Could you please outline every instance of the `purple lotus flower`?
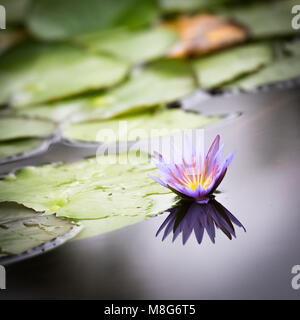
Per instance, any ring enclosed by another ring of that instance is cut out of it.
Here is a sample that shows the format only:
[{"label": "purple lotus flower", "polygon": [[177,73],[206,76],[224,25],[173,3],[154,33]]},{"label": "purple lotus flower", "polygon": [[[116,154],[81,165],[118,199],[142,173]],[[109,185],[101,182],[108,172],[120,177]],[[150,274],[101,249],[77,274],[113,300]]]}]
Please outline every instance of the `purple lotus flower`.
[{"label": "purple lotus flower", "polygon": [[215,243],[216,229],[220,229],[231,240],[235,235],[235,231],[234,224],[242,228],[246,231],[244,227],[237,218],[232,215],[228,210],[215,200],[211,199],[207,204],[199,204],[193,201],[182,201],[180,205],[170,209],[170,213],[159,229],[156,235],[157,236],[164,230],[162,241],[173,231],[173,243],[180,234],[182,234],[182,241],[184,245],[191,235],[193,231],[199,244],[201,244],[205,230],[213,243]]},{"label": "purple lotus flower", "polygon": [[[205,158],[199,151],[191,146],[189,140],[186,139],[187,152],[181,156],[181,159],[167,163],[162,155],[157,153],[154,156],[154,162],[158,170],[161,177],[150,177],[153,179],[164,187],[168,188],[177,194],[183,197],[187,197],[193,199],[199,204],[208,203],[214,193],[226,174],[227,169],[233,158],[234,154],[230,154],[222,163],[222,158],[224,146],[223,144],[220,148],[220,136],[217,135],[210,148]],[[173,147],[173,152],[177,152],[176,151]]]}]

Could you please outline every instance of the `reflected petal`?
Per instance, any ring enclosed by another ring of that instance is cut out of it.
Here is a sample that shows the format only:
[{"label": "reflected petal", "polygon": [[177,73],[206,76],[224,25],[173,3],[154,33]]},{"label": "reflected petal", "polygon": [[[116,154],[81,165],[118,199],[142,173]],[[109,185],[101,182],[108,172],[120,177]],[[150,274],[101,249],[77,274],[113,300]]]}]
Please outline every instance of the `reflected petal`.
[{"label": "reflected petal", "polygon": [[176,207],[171,209],[169,215],[165,220],[159,229],[156,235],[157,235],[164,230],[162,241],[173,231],[172,241],[174,242],[179,235],[182,234],[182,243],[185,244],[188,240],[193,232],[193,230],[198,243],[201,244],[203,239],[204,233],[206,231],[211,241],[215,244],[216,233],[216,229],[220,229],[230,240],[234,237],[236,237],[235,230],[233,224],[246,230],[237,218],[230,213],[227,209],[214,199],[211,199],[208,203],[200,204],[194,201],[183,201]]}]

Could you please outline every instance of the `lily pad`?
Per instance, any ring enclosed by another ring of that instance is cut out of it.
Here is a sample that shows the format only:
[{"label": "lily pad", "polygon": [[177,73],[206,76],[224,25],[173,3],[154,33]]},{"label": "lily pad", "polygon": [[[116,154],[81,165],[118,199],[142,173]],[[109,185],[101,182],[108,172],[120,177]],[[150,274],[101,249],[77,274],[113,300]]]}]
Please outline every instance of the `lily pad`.
[{"label": "lily pad", "polygon": [[152,63],[132,76],[130,79],[117,87],[102,94],[96,94],[91,96],[78,98],[32,108],[25,108],[20,111],[22,115],[31,115],[58,120],[63,120],[64,116],[69,118],[73,115],[75,119],[85,120],[92,119],[107,119],[125,114],[130,112],[148,109],[158,105],[176,101],[192,93],[196,88],[196,83],[193,76],[191,68],[186,62],[173,60],[161,60]]},{"label": "lily pad", "polygon": [[263,85],[275,83],[277,82],[291,80],[295,78],[300,77],[300,65],[298,56],[293,56],[295,57],[290,57],[278,59],[274,63],[269,65],[255,73],[244,77],[233,82],[224,87],[224,89],[234,89],[251,90]]},{"label": "lily pad", "polygon": [[295,56],[299,56],[300,54],[300,41],[298,40],[299,41],[294,41],[286,43],[285,48],[288,53]]},{"label": "lily pad", "polygon": [[256,71],[265,65],[271,62],[273,58],[273,51],[271,45],[261,44],[250,44],[231,49],[206,57],[200,58],[193,63],[198,82],[200,87],[206,89],[215,88],[246,74]]},{"label": "lily pad", "polygon": [[82,225],[82,230],[73,240],[78,240],[91,237],[109,232],[114,231],[127,226],[138,223],[146,219],[145,216],[140,215],[136,216],[113,216],[105,218],[93,220],[77,220],[81,227]]},{"label": "lily pad", "polygon": [[235,18],[239,22],[247,26],[253,38],[263,38],[277,36],[284,36],[294,34],[299,34],[299,30],[292,29],[291,22],[293,17],[292,13],[292,7],[299,4],[299,0],[285,0],[283,1],[263,1],[245,6],[235,7],[231,7],[225,11],[220,11],[220,13],[230,18]]},{"label": "lily pad", "polygon": [[85,109],[92,105],[88,96],[83,98],[71,98],[56,102],[43,104],[39,104],[35,106],[29,106],[20,108],[13,110],[15,115],[37,118],[50,120],[58,122],[70,119],[74,116],[81,115]]},{"label": "lily pad", "polygon": [[56,125],[52,122],[44,120],[30,119],[23,118],[19,117],[0,117],[0,142],[17,139],[24,138],[39,138],[48,137],[52,135],[56,129]]},{"label": "lily pad", "polygon": [[169,13],[191,12],[203,9],[210,9],[214,7],[218,6],[231,1],[225,0],[173,0],[159,0],[160,5],[163,12],[168,13]]},{"label": "lily pad", "polygon": [[190,94],[195,90],[196,84],[192,74],[192,70],[188,64],[182,61],[162,60],[153,63],[136,75],[130,80],[117,88],[110,91],[101,96],[94,98],[91,102],[94,106],[94,110],[90,115],[88,110],[84,116],[85,119],[109,118],[134,111],[147,109],[159,104],[173,102]]},{"label": "lily pad", "polygon": [[28,17],[28,25],[31,31],[39,38],[50,40],[65,39],[78,34],[124,26],[135,28],[146,25],[153,21],[158,15],[158,8],[155,0],[120,0],[63,0],[33,0]]},{"label": "lily pad", "polygon": [[152,216],[164,211],[171,207],[177,200],[173,193],[151,180],[147,175],[155,173],[155,169],[146,154],[133,152],[129,152],[118,155],[101,156],[76,163],[59,165],[54,164],[37,167],[27,167],[17,172],[14,176],[10,175],[4,180],[0,182],[0,201],[10,201],[19,203],[38,212],[44,212],[48,214],[56,213],[57,216],[83,220],[103,218],[113,216]]},{"label": "lily pad", "polygon": [[167,109],[163,110],[155,109],[150,111],[138,114],[125,116],[110,120],[76,123],[68,125],[63,131],[63,136],[68,139],[75,140],[95,142],[105,142],[107,143],[119,141],[129,141],[144,140],[170,134],[186,129],[190,129],[204,127],[217,121],[221,118],[215,117],[207,117],[178,109]]},{"label": "lily pad", "polygon": [[17,257],[16,255],[32,256],[55,247],[74,237],[81,229],[71,221],[55,217],[55,215],[50,215],[46,216],[14,203],[2,203],[0,206],[0,263],[21,259],[23,257]]},{"label": "lily pad", "polygon": [[89,53],[70,45],[64,44],[51,45],[47,44],[27,43],[9,51],[1,57],[0,66],[0,84],[1,88],[0,99],[0,104],[9,103],[14,106],[21,106],[50,101],[95,89],[105,88],[114,85],[124,78],[128,70],[127,64],[116,59]]},{"label": "lily pad", "polygon": [[47,142],[41,139],[19,139],[21,140],[16,140],[4,142],[0,142],[0,162],[7,159],[8,158],[18,156],[23,156],[41,149],[46,143]]},{"label": "lily pad", "polygon": [[158,28],[154,29],[150,29],[141,31],[131,31],[122,29],[120,30],[110,31],[82,36],[75,41],[85,46],[94,52],[107,53],[119,58],[124,59],[132,64],[143,63],[165,56],[170,48],[177,41],[177,36],[175,32]]}]

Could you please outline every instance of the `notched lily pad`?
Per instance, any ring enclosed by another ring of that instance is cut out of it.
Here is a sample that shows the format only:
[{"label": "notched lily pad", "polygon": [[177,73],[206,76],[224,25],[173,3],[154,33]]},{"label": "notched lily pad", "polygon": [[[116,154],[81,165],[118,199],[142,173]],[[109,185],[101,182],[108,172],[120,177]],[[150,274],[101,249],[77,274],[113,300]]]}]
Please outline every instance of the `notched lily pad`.
[{"label": "notched lily pad", "polygon": [[0,163],[5,162],[9,160],[15,160],[19,158],[31,155],[47,149],[47,148],[50,143],[51,142],[47,140],[32,138],[34,139],[22,139],[14,140],[10,141],[0,142]]},{"label": "notched lily pad", "polygon": [[200,58],[193,63],[194,68],[197,77],[198,83],[201,88],[208,89],[215,88],[246,74],[254,72],[261,68],[263,66],[272,62],[273,56],[273,51],[271,46],[267,44],[252,44],[248,45],[245,45],[214,54],[208,57],[204,57]]},{"label": "notched lily pad", "polygon": [[62,244],[75,236],[81,229],[79,226],[68,220],[55,217],[55,215],[50,215],[46,216],[14,203],[0,203],[0,264],[6,264],[36,255],[49,250]]},{"label": "notched lily pad", "polygon": [[135,111],[139,111],[152,108],[155,106],[176,101],[192,93],[196,88],[196,83],[193,76],[191,67],[186,62],[173,60],[161,60],[152,63],[132,76],[130,79],[117,87],[102,94],[97,94],[83,98],[73,99],[46,105],[29,108],[25,108],[19,111],[24,115],[33,115],[57,120],[61,120],[65,117],[71,118],[72,116],[76,120],[107,119],[126,114]]},{"label": "notched lily pad", "polygon": [[300,40],[296,40],[296,41],[287,42],[285,45],[285,50],[290,54],[296,56],[300,56]]},{"label": "notched lily pad", "polygon": [[119,82],[127,74],[128,68],[127,64],[114,58],[88,53],[83,50],[70,45],[64,44],[26,43],[5,53],[1,58],[0,63],[0,84],[1,88],[0,97],[0,104],[8,103],[14,106],[22,106],[55,100],[95,89],[106,88]]},{"label": "notched lily pad", "polygon": [[51,136],[55,132],[56,128],[56,124],[50,121],[33,119],[17,117],[11,117],[5,116],[0,118],[0,142],[13,140],[17,139],[28,138],[45,138]]},{"label": "notched lily pad", "polygon": [[95,97],[90,100],[90,107],[83,111],[82,120],[96,119],[106,119],[135,111],[145,110],[157,105],[173,102],[190,94],[195,90],[196,84],[190,66],[186,63],[182,61],[162,60],[153,63],[135,75],[128,81],[118,87],[103,94]]},{"label": "notched lily pad", "polygon": [[82,226],[82,230],[73,240],[78,240],[95,236],[102,234],[120,229],[140,222],[145,220],[145,216],[139,215],[137,216],[113,216],[105,218],[93,220],[78,220],[78,223]]},{"label": "notched lily pad", "polygon": [[263,38],[277,36],[286,36],[299,33],[299,30],[292,28],[291,23],[293,17],[292,12],[292,7],[299,4],[299,0],[283,0],[281,1],[262,1],[238,7],[231,7],[225,11],[220,10],[219,13],[229,18],[233,18],[245,25],[249,29],[250,33],[253,38]]},{"label": "notched lily pad", "polygon": [[148,175],[154,173],[155,169],[151,163],[147,154],[137,153],[132,151],[118,155],[101,156],[76,163],[60,165],[48,165],[37,167],[27,167],[17,172],[14,176],[10,175],[4,180],[0,182],[0,202],[11,201],[21,204],[38,212],[43,212],[47,214],[56,213],[56,216],[84,220],[105,218],[115,216],[140,216],[144,217],[155,215],[164,211],[171,207],[177,200],[173,193],[151,180]]},{"label": "notched lily pad", "polygon": [[121,0],[123,1],[115,0],[63,0],[32,0],[32,4],[27,21],[30,29],[37,37],[48,40],[62,40],[80,34],[100,30],[110,29],[115,27],[126,26],[132,28],[137,28],[148,24],[154,20],[158,15],[158,9],[156,0]]},{"label": "notched lily pad", "polygon": [[92,100],[89,96],[85,96],[87,97],[71,98],[67,99],[56,102],[51,103],[39,104],[35,106],[30,106],[19,108],[13,110],[14,114],[21,116],[50,120],[54,121],[59,122],[66,120],[70,120],[74,117],[80,116],[86,108],[93,105]]},{"label": "notched lily pad", "polygon": [[176,33],[170,30],[166,30],[158,28],[154,29],[151,29],[139,31],[131,31],[122,29],[120,30],[108,31],[100,33],[95,33],[82,36],[75,39],[76,42],[86,47],[93,52],[106,53],[127,61],[133,64],[143,63],[162,57],[166,56],[167,52],[176,41],[177,39]]},{"label": "notched lily pad", "polygon": [[209,125],[221,119],[218,117],[207,117],[194,113],[184,111],[180,109],[154,109],[150,111],[121,117],[115,119],[103,121],[97,121],[77,123],[67,125],[63,131],[63,136],[71,140],[76,140],[94,142],[103,142],[107,143],[119,141],[127,141],[145,140],[178,132],[182,130],[189,129],[200,128]]},{"label": "notched lily pad", "polygon": [[168,14],[169,13],[179,13],[192,12],[201,10],[206,9],[210,9],[221,5],[225,3],[230,2],[230,0],[177,0],[159,0],[160,6],[163,12]]},{"label": "notched lily pad", "polygon": [[292,56],[294,57],[289,57],[277,59],[274,63],[268,65],[257,72],[253,74],[243,77],[225,86],[224,89],[232,89],[251,90],[255,89],[260,86],[271,84],[278,82],[291,80],[300,77],[300,65],[298,56]]}]

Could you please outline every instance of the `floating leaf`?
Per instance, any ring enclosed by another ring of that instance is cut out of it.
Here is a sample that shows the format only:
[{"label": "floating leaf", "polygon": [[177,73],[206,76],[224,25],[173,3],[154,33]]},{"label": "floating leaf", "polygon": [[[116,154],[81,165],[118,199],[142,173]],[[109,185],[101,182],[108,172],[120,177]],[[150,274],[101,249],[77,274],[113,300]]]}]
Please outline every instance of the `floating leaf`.
[{"label": "floating leaf", "polygon": [[[16,115],[23,116],[34,117],[56,121],[58,122],[70,119],[74,116],[82,114],[84,110],[88,110],[87,108],[92,107],[92,104],[89,98],[72,98],[61,101],[50,103],[43,104],[39,104],[36,106],[32,106],[15,109],[14,112]],[[92,108],[90,110],[92,112]]]},{"label": "floating leaf", "polygon": [[0,201],[13,201],[39,212],[54,213],[60,216],[76,219],[96,219],[114,216],[151,216],[167,210],[175,203],[176,197],[170,191],[151,180],[148,175],[154,173],[155,169],[149,160],[148,155],[140,152],[138,158],[136,151],[117,155],[99,156],[98,160],[94,158],[71,164],[57,165],[48,165],[37,167],[27,167],[17,172],[15,176],[10,175],[4,180],[0,182]]},{"label": "floating leaf", "polygon": [[298,40],[299,41],[294,41],[286,43],[285,47],[286,51],[290,53],[291,55],[298,56],[300,55],[300,41]]},{"label": "floating leaf", "polygon": [[87,47],[94,52],[107,53],[127,61],[133,64],[146,62],[152,60],[165,56],[177,39],[176,33],[169,30],[160,29],[152,29],[140,31],[131,31],[123,29],[98,33],[82,36],[75,41]]},{"label": "floating leaf", "polygon": [[231,83],[224,87],[224,89],[234,89],[236,88],[246,90],[251,90],[263,85],[275,83],[281,81],[285,81],[293,79],[300,76],[300,68],[299,57],[295,56],[295,57],[282,58],[277,60],[272,64],[269,65],[255,73],[244,77]]},{"label": "floating leaf", "polygon": [[77,240],[95,236],[116,230],[145,220],[145,216],[140,215],[136,216],[113,216],[105,218],[93,220],[78,220],[78,223],[82,226],[82,230],[73,240]]},{"label": "floating leaf", "polygon": [[129,141],[144,140],[170,134],[189,128],[191,129],[203,127],[219,120],[219,117],[207,117],[178,109],[172,109],[158,110],[154,109],[154,110],[138,114],[125,116],[110,120],[102,121],[97,121],[77,123],[71,124],[66,127],[63,132],[63,136],[69,139],[76,140],[96,142],[106,142],[106,143],[118,141]]},{"label": "floating leaf", "polygon": [[5,141],[18,139],[23,138],[41,138],[51,136],[54,132],[57,126],[52,122],[44,120],[30,119],[23,118],[19,117],[0,117],[0,140],[1,142]]},{"label": "floating leaf", "polygon": [[0,203],[0,258],[5,258],[5,260],[0,260],[1,263],[10,259],[15,260],[19,258],[14,256],[22,254],[26,256],[31,256],[53,248],[54,247],[61,244],[75,236],[80,230],[80,228],[70,221],[64,219],[58,218],[53,215],[45,216],[25,207],[12,203]]},{"label": "floating leaf", "polygon": [[283,1],[268,1],[251,4],[247,6],[235,7],[231,7],[225,11],[219,13],[229,18],[234,18],[241,23],[248,27],[252,37],[259,38],[290,35],[295,33],[299,33],[299,30],[293,29],[291,25],[292,16],[292,7],[300,3],[298,0],[287,0]]},{"label": "floating leaf", "polygon": [[151,63],[150,65],[131,77],[128,81],[111,90],[108,90],[106,93],[93,95],[86,98],[80,98],[37,107],[20,110],[22,115],[32,115],[59,120],[60,117],[70,117],[72,114],[82,120],[93,119],[107,119],[134,111],[149,109],[157,105],[176,101],[192,93],[196,88],[196,84],[190,67],[186,62],[173,60],[162,60]]},{"label": "floating leaf", "polygon": [[247,38],[247,31],[241,26],[233,22],[211,14],[200,14],[190,17],[186,16],[175,19],[177,20],[169,21],[163,25],[165,27],[175,31],[179,34],[180,39],[169,52],[169,57],[185,57],[191,55],[200,55],[204,54],[245,41]]},{"label": "floating leaf", "polygon": [[248,73],[254,72],[272,61],[273,53],[271,46],[264,44],[252,44],[250,45],[245,45],[218,53],[215,54],[208,57],[203,57],[195,61],[193,65],[195,70],[198,82],[200,87],[206,89],[215,88]]},{"label": "floating leaf", "polygon": [[92,113],[86,112],[84,119],[109,118],[133,111],[142,110],[161,104],[173,102],[190,94],[195,90],[196,86],[190,66],[182,61],[161,60],[153,63],[127,82],[117,88],[110,91],[103,95],[93,99],[91,103],[95,106]]},{"label": "floating leaf", "polygon": [[7,158],[15,156],[27,155],[29,153],[34,152],[41,149],[46,143],[44,140],[40,139],[19,139],[21,140],[16,140],[4,142],[0,142],[0,161],[2,161]]},{"label": "floating leaf", "polygon": [[191,12],[203,9],[208,9],[219,6],[225,3],[232,2],[234,1],[226,0],[173,0],[159,0],[161,8],[162,8],[163,12],[170,13],[187,12]]},{"label": "floating leaf", "polygon": [[80,49],[66,44],[55,45],[31,43],[27,43],[6,53],[1,59],[0,64],[0,84],[1,88],[0,97],[0,104],[9,103],[13,105],[20,106],[43,102],[57,99],[95,89],[108,87],[117,83],[125,76],[128,70],[128,65],[115,59],[98,55],[87,53]]},{"label": "floating leaf", "polygon": [[148,24],[154,20],[158,14],[157,4],[155,0],[120,0],[63,0],[33,0],[28,19],[28,25],[31,31],[38,37],[49,40],[65,39],[78,34],[100,30],[109,29],[121,26],[126,26],[132,28],[140,27]]}]

